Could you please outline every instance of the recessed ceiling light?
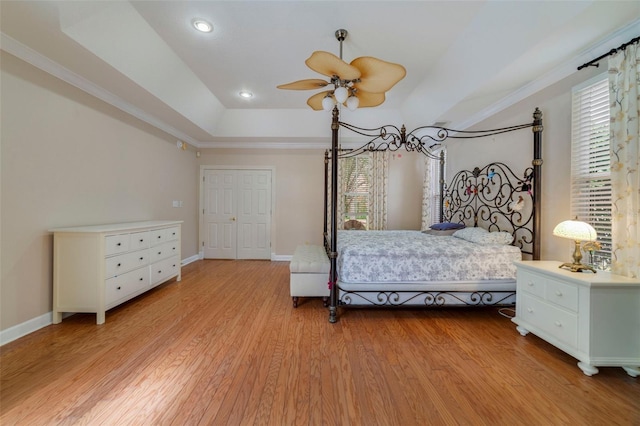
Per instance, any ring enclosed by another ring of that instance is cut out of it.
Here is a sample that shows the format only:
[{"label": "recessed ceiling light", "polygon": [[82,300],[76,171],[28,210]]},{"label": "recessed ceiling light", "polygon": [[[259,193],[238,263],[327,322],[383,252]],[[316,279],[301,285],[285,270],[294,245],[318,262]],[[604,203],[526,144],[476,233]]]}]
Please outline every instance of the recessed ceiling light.
[{"label": "recessed ceiling light", "polygon": [[243,90],[239,92],[239,94],[242,98],[249,99],[253,97],[253,93],[249,91],[245,90]]},{"label": "recessed ceiling light", "polygon": [[195,19],[192,21],[192,25],[199,31],[207,33],[212,32],[213,28],[212,24],[211,24],[205,20],[201,19]]}]

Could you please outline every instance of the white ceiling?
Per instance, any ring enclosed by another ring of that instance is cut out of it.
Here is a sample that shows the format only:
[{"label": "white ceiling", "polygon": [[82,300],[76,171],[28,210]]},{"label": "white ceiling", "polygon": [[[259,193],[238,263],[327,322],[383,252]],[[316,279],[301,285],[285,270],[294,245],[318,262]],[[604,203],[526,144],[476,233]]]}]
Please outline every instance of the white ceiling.
[{"label": "white ceiling", "polygon": [[[307,78],[323,78],[303,64],[315,49],[339,54],[339,45],[333,33],[340,28],[348,29],[342,57],[348,62],[360,56],[371,56],[404,65],[408,75],[388,92],[386,102],[378,107],[341,112],[343,120],[371,128],[384,124],[407,124],[408,128],[442,122],[462,129],[575,72],[577,66],[640,34],[640,1],[115,1],[2,1],[0,7],[3,49],[198,147],[231,146],[314,146],[328,142],[330,113],[310,110],[305,100],[316,92],[277,90],[276,85]],[[204,18],[214,25],[213,33],[198,33],[190,26],[193,18]],[[245,88],[256,95],[250,100],[241,99],[237,93]]]}]

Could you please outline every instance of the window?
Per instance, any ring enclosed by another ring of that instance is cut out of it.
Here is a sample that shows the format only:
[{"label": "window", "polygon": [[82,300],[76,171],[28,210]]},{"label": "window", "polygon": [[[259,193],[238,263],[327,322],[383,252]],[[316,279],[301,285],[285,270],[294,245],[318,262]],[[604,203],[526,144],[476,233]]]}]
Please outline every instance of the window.
[{"label": "window", "polygon": [[584,261],[600,269],[608,269],[611,258],[611,190],[610,167],[610,139],[609,126],[610,116],[608,80],[606,75],[601,75],[573,89],[572,94],[572,139],[571,162],[571,215],[579,220],[589,223],[596,229],[601,249],[589,252]]},{"label": "window", "polygon": [[[440,159],[434,159],[427,157],[426,161],[430,162],[429,170],[430,176],[430,196],[431,200],[430,204],[431,214],[431,224],[440,222],[440,183]],[[446,152],[445,148],[436,150],[432,153],[439,156],[441,151],[444,151],[446,157]]]},{"label": "window", "polygon": [[345,229],[368,229],[369,214],[368,210],[369,206],[369,180],[371,164],[371,158],[366,154],[362,154],[354,157],[346,158],[340,161],[343,168],[342,180],[343,186],[342,190],[343,204],[343,220],[345,224]]}]

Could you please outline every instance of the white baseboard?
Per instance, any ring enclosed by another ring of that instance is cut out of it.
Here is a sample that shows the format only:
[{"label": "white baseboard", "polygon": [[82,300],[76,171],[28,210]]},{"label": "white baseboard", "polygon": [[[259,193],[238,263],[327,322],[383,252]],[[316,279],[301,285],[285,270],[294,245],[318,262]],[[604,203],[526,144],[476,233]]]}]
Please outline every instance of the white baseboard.
[{"label": "white baseboard", "polygon": [[52,312],[49,312],[40,316],[27,321],[4,330],[0,331],[0,346],[18,339],[19,338],[27,335],[51,324],[53,319]]},{"label": "white baseboard", "polygon": [[[271,255],[271,261],[291,261],[292,257],[292,255],[278,255],[272,252]],[[204,259],[204,255],[203,251],[200,251],[198,256],[199,256],[200,261]]]},{"label": "white baseboard", "polygon": [[184,266],[191,263],[202,259],[199,254],[197,254],[182,260],[181,265],[182,266]]},{"label": "white baseboard", "polygon": [[277,255],[273,253],[272,252],[271,261],[288,261],[290,262],[293,256],[291,255]]}]

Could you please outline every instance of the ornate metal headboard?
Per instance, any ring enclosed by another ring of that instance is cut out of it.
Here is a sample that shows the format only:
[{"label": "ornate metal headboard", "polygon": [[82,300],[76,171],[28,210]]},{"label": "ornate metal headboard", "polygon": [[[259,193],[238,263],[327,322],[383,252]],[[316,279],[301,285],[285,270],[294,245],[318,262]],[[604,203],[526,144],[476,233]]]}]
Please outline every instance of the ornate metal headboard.
[{"label": "ornate metal headboard", "polygon": [[522,176],[517,176],[505,163],[493,162],[481,168],[476,167],[473,171],[465,170],[457,172],[445,190],[442,202],[443,212],[443,221],[448,222],[464,223],[468,226],[480,226],[490,231],[503,231],[511,233],[514,237],[513,245],[519,247],[523,253],[533,254],[534,236],[533,232],[534,214],[533,179],[533,167],[527,168]]}]

